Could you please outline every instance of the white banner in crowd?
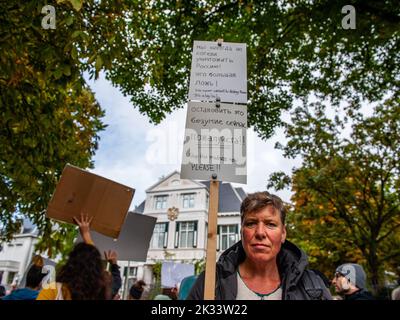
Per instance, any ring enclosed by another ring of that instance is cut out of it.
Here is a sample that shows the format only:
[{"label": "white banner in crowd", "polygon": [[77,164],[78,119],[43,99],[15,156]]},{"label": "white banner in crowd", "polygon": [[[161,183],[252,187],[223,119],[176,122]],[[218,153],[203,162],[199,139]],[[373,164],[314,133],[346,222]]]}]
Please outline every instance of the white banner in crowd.
[{"label": "white banner in crowd", "polygon": [[243,105],[223,104],[222,102],[218,108],[215,103],[193,102],[189,102],[187,114],[181,171],[181,179],[188,179],[210,180],[213,173],[217,174],[217,179],[226,182],[246,183],[247,179],[246,150],[247,114],[247,107]]},{"label": "white banner in crowd", "polygon": [[192,60],[189,93],[189,100],[206,101],[215,101],[219,99],[221,102],[247,103],[247,72],[246,43],[233,43],[223,42],[219,46],[217,42],[203,41],[194,41],[192,56]]},{"label": "white banner in crowd", "polygon": [[189,264],[169,262],[163,262],[161,270],[161,286],[164,288],[172,288],[179,284],[184,278],[190,276],[194,275],[194,264]]}]

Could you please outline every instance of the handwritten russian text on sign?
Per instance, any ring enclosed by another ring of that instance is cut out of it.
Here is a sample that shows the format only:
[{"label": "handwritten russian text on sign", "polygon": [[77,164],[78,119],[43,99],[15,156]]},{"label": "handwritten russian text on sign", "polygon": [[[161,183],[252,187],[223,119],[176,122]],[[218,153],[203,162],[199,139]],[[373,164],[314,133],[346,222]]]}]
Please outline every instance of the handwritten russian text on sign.
[{"label": "handwritten russian text on sign", "polygon": [[201,41],[194,41],[189,92],[189,100],[210,101],[215,101],[219,99],[224,102],[247,103],[247,81],[246,44],[242,43],[222,43],[220,47],[217,42]]},{"label": "handwritten russian text on sign", "polygon": [[242,105],[225,104],[221,103],[219,108],[214,103],[189,102],[187,115],[181,172],[181,179],[202,179],[207,180],[211,179],[212,174],[216,173],[219,180],[230,182],[246,183],[246,141],[247,119],[247,107]]}]

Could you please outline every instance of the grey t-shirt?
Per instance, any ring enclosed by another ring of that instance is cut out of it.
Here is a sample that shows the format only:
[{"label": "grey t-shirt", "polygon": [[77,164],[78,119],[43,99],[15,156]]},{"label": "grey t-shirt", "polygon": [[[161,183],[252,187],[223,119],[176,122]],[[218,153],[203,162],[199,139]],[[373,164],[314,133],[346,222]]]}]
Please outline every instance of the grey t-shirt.
[{"label": "grey t-shirt", "polygon": [[239,273],[238,272],[237,278],[238,286],[238,290],[236,298],[236,300],[282,300],[282,290],[281,286],[280,286],[272,292],[268,294],[260,294],[255,292],[248,288],[242,279]]}]

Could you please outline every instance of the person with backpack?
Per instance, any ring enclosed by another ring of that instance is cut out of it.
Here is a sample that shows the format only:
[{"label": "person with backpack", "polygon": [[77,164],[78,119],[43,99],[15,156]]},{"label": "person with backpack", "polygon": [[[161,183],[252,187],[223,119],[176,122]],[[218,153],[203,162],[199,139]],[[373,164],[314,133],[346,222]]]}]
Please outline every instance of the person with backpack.
[{"label": "person with backpack", "polygon": [[[320,277],[311,270],[307,270],[308,260],[306,254],[294,244],[286,240],[285,216],[286,212],[283,202],[280,198],[267,192],[257,192],[246,196],[241,205],[241,240],[225,251],[220,257],[216,266],[216,276],[215,299],[220,300],[315,300],[332,299],[329,291]],[[205,273],[203,272],[196,281],[188,297],[189,300],[202,300],[204,296],[204,287]]]}]

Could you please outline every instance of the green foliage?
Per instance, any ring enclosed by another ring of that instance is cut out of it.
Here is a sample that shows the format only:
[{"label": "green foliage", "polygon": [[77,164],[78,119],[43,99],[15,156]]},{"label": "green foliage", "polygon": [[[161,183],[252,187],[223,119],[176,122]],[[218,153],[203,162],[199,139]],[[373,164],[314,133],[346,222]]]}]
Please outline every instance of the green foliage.
[{"label": "green foliage", "polygon": [[[121,37],[130,40],[107,74],[108,79],[120,87],[123,93],[130,96],[133,104],[143,113],[147,114],[153,122],[158,123],[171,111],[182,106],[186,102],[193,40],[205,40],[214,41],[221,37],[227,42],[243,42],[248,44],[248,122],[264,139],[272,135],[275,127],[280,124],[280,111],[290,109],[295,98],[304,98],[312,94],[323,100],[331,100],[335,105],[344,100],[354,108],[360,104],[360,99],[375,101],[380,99],[386,94],[398,91],[399,57],[399,7],[396,1],[333,1],[326,0],[318,1],[299,0],[291,1],[209,1],[130,1],[127,16],[130,22]],[[341,12],[342,7],[352,3],[356,9],[356,30],[344,30],[341,25],[344,16]]]},{"label": "green foliage", "polygon": [[148,295],[147,300],[154,300],[154,299],[157,295],[162,294],[161,281],[160,279],[156,278],[149,291]]},{"label": "green foliage", "polygon": [[195,275],[198,275],[205,270],[205,266],[206,262],[204,258],[202,259],[196,260],[194,261],[195,271]]},{"label": "green foliage", "polygon": [[156,280],[157,281],[161,281],[161,274],[162,262],[160,261],[158,261],[152,266],[153,276]]},{"label": "green foliage", "polygon": [[[300,107],[293,112],[292,123],[285,126],[289,141],[283,149],[285,157],[303,156],[302,166],[294,170],[291,180],[293,191],[294,212],[288,216],[288,234],[310,254],[312,264],[331,275],[338,264],[348,261],[355,261],[364,265],[368,271],[374,291],[378,291],[382,284],[383,270],[397,272],[400,259],[400,196],[398,192],[400,185],[400,99],[398,94],[375,107],[373,115],[367,118],[359,112],[354,112],[350,128],[346,120],[336,116],[333,120],[326,116],[326,109],[320,102],[307,107]],[[273,175],[270,184],[280,188],[288,178],[283,175]],[[351,129],[348,137],[341,132],[346,128]]]},{"label": "green foliage", "polygon": [[72,41],[73,29],[67,26],[74,12],[67,3],[63,10],[57,10],[57,30],[45,30],[41,28],[41,8],[47,3],[43,1],[12,1],[1,5],[1,13],[2,21],[0,35],[1,60],[0,79],[0,223],[1,228],[0,241],[9,240],[17,230],[16,219],[26,216],[39,228],[42,238],[38,245],[39,251],[47,250],[51,257],[71,246],[74,226],[60,225],[56,230],[53,222],[45,218],[45,210],[65,164],[70,163],[86,169],[92,166],[91,158],[96,150],[99,138],[97,133],[105,127],[101,121],[104,113],[82,77],[84,68],[79,55],[81,43]]}]

